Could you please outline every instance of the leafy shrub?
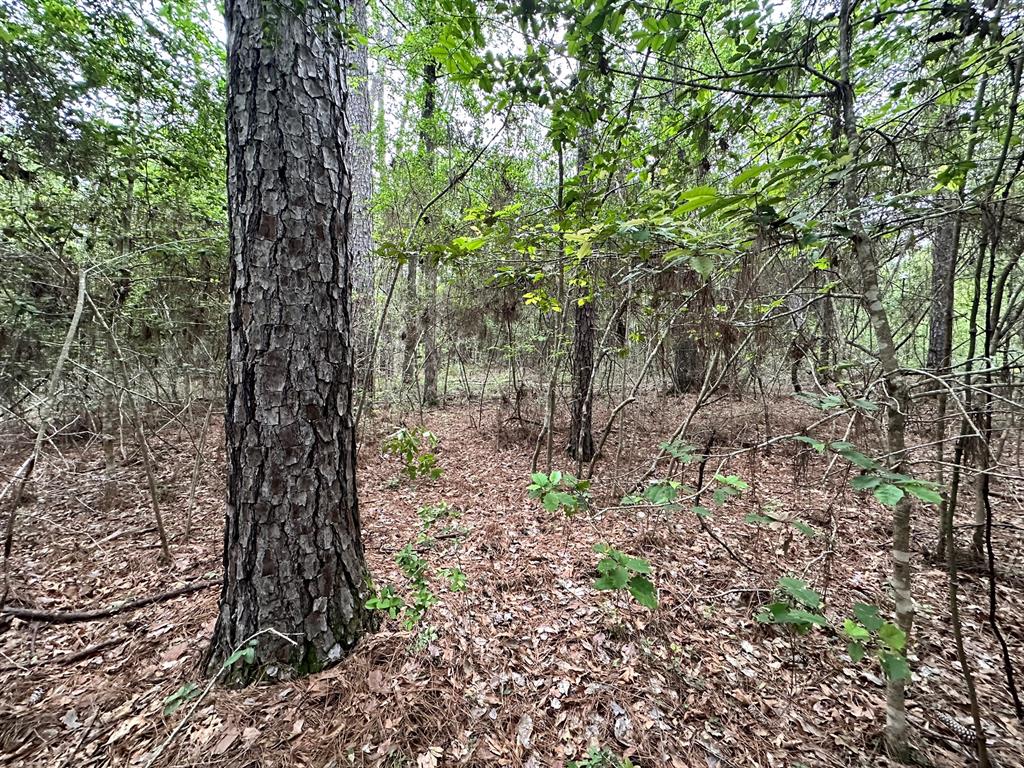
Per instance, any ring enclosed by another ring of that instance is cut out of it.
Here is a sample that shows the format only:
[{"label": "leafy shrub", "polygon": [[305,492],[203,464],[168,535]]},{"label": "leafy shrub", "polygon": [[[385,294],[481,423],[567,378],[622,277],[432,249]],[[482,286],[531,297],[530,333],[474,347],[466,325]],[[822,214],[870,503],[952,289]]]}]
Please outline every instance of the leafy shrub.
[{"label": "leafy shrub", "polygon": [[590,481],[580,480],[571,474],[555,470],[550,475],[540,472],[531,473],[531,483],[527,488],[530,497],[540,499],[544,508],[550,513],[561,509],[568,517],[588,507],[590,497],[589,493]]},{"label": "leafy shrub", "polygon": [[861,661],[868,653],[878,659],[885,675],[891,679],[906,679],[910,677],[909,667],[904,653],[906,645],[906,635],[900,627],[881,618],[877,607],[867,604],[857,603],[853,608],[855,619],[845,619],[842,632],[848,639],[847,651],[855,663]]},{"label": "leafy shrub", "polygon": [[567,768],[635,768],[635,764],[628,758],[620,758],[615,753],[610,750],[600,748],[596,746],[591,746],[584,757],[577,761],[570,761],[566,764]]},{"label": "leafy shrub", "polygon": [[658,607],[655,587],[648,577],[651,572],[650,563],[645,560],[631,557],[620,551],[605,544],[595,544],[594,551],[603,556],[596,566],[601,575],[594,583],[594,588],[600,590],[626,590],[637,602],[653,611]]},{"label": "leafy shrub", "polygon": [[402,428],[387,437],[383,442],[381,448],[385,455],[398,457],[404,463],[400,472],[410,480],[423,478],[438,479],[443,473],[432,450],[437,447],[439,441],[433,433],[418,426],[411,428]]},{"label": "leafy shrub", "polygon": [[898,473],[889,472],[877,461],[867,456],[852,444],[845,441],[834,441],[828,444],[809,436],[798,436],[792,439],[808,444],[819,453],[824,453],[827,449],[841,456],[862,470],[862,474],[854,478],[851,483],[855,491],[872,491],[875,498],[884,505],[894,506],[902,500],[907,493],[926,503],[937,505],[942,504],[941,488],[938,484]]},{"label": "leafy shrub", "polygon": [[815,626],[828,626],[828,621],[821,611],[823,603],[820,595],[808,586],[804,580],[786,576],[779,579],[777,590],[779,599],[765,606],[757,616],[757,620],[763,623],[790,626],[799,634],[806,634]]}]

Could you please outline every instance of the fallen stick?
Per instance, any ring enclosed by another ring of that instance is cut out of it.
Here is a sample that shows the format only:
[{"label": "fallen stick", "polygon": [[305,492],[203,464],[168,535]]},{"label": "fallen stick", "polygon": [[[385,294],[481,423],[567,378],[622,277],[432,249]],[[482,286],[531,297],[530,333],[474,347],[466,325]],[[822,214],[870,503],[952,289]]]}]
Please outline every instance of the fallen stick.
[{"label": "fallen stick", "polygon": [[24,666],[8,665],[0,668],[0,672],[7,672],[21,669],[26,670],[42,666],[72,664],[88,659],[108,649],[121,644],[127,641],[128,637],[119,637],[110,639],[77,651],[31,662]]},{"label": "fallen stick", "polygon": [[174,590],[129,601],[101,609],[83,611],[55,612],[15,607],[5,607],[0,610],[0,614],[28,621],[63,624],[89,621],[107,618],[146,606],[203,590],[221,583],[220,579],[196,582]]}]

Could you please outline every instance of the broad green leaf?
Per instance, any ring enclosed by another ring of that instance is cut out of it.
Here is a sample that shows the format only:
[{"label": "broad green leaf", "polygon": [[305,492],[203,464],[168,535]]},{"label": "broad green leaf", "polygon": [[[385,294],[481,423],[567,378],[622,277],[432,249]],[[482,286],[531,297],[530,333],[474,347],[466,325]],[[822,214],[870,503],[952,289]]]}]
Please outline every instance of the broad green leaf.
[{"label": "broad green leaf", "polygon": [[623,565],[631,572],[643,574],[649,574],[651,570],[650,567],[649,562],[643,559],[628,557],[630,556],[623,556],[622,561]]},{"label": "broad green leaf", "polygon": [[882,483],[881,478],[873,475],[860,475],[852,479],[851,484],[854,490],[859,491],[869,490],[878,486]]},{"label": "broad green leaf", "polygon": [[941,505],[943,500],[941,493],[934,489],[917,483],[911,483],[903,486],[906,491],[924,502],[937,505]]},{"label": "broad green leaf", "polygon": [[897,486],[889,484],[883,484],[875,488],[873,495],[880,502],[888,506],[895,506],[905,495],[903,490]]},{"label": "broad green leaf", "polygon": [[906,635],[901,628],[889,622],[887,622],[879,628],[878,633],[879,638],[893,651],[898,653],[903,651],[906,644]]},{"label": "broad green leaf", "polygon": [[616,590],[625,587],[629,580],[628,572],[622,567],[617,565],[614,568],[608,571],[600,578],[595,581],[594,588],[601,590]]},{"label": "broad green leaf", "polygon": [[861,625],[847,618],[844,621],[843,630],[847,637],[853,640],[867,640],[871,637],[869,631]]},{"label": "broad green leaf", "polygon": [[853,605],[853,612],[858,621],[871,632],[877,632],[883,624],[877,606],[859,603]]},{"label": "broad green leaf", "polygon": [[805,606],[812,608],[818,608],[822,604],[820,595],[808,586],[805,581],[793,577],[785,576],[779,579],[778,586],[783,591]]},{"label": "broad green leaf", "polygon": [[857,663],[861,661],[865,655],[865,647],[861,643],[855,642],[850,642],[847,646],[847,651],[853,662]]},{"label": "broad green leaf", "polygon": [[790,522],[795,528],[809,538],[815,538],[818,534],[814,528],[805,522],[800,520],[794,520]]},{"label": "broad green leaf", "polygon": [[635,600],[652,611],[656,609],[658,605],[656,593],[654,586],[649,580],[642,576],[635,576],[629,580],[628,590]]},{"label": "broad green leaf", "polygon": [[820,453],[823,453],[825,449],[825,443],[808,436],[804,436],[796,436],[792,439],[805,443],[810,446],[816,451]]},{"label": "broad green leaf", "polygon": [[883,653],[880,660],[886,677],[891,680],[906,680],[910,678],[910,672],[909,665],[905,657],[901,655],[888,653]]}]

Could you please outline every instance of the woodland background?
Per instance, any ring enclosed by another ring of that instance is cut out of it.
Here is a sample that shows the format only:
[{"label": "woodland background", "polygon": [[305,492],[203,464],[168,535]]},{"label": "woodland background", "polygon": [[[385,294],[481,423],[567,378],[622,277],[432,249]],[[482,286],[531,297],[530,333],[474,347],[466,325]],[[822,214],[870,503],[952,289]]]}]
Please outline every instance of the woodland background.
[{"label": "woodland background", "polygon": [[243,689],[207,688],[201,665],[215,617],[224,509],[224,343],[228,305],[225,40],[219,11],[187,0],[125,4],[103,0],[0,0],[0,462],[5,543],[0,645],[0,759],[14,765],[837,765],[884,765],[892,756],[937,765],[1024,765],[1019,687],[1024,653],[1021,398],[1024,222],[1020,106],[1024,29],[1019,2],[771,2],[566,0],[472,3],[456,0],[344,3],[351,145],[354,362],[363,538],[382,624],[343,664],[299,681]]}]

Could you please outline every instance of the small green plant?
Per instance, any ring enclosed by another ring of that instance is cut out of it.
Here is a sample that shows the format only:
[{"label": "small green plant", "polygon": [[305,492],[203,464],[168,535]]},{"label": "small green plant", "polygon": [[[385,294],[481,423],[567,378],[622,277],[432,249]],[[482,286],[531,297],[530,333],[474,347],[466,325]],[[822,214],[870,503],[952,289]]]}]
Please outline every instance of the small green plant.
[{"label": "small green plant", "polygon": [[777,589],[779,599],[765,606],[757,616],[757,620],[761,623],[791,626],[798,634],[806,634],[815,626],[828,626],[828,621],[821,611],[823,603],[820,595],[808,586],[805,581],[787,576],[779,579]]},{"label": "small green plant", "polygon": [[417,514],[421,522],[421,526],[425,531],[430,529],[436,522],[443,521],[454,520],[460,518],[462,514],[460,510],[442,501],[438,504],[418,507]]},{"label": "small green plant", "polygon": [[166,718],[171,715],[181,707],[186,702],[199,696],[201,691],[196,684],[190,682],[183,685],[173,693],[165,698],[163,702],[163,714]]},{"label": "small green plant", "polygon": [[635,768],[635,764],[628,758],[621,758],[609,749],[605,749],[595,746],[591,746],[584,757],[576,761],[570,761],[566,764],[567,768]]},{"label": "small green plant", "polygon": [[385,455],[398,457],[404,463],[400,472],[410,480],[426,478],[437,480],[443,473],[433,449],[437,447],[439,441],[433,433],[418,426],[410,428],[402,428],[387,437],[383,442],[381,448]]},{"label": "small green plant", "polygon": [[531,483],[527,489],[530,497],[540,499],[544,508],[550,513],[561,509],[568,517],[587,508],[590,497],[589,493],[590,481],[580,480],[571,474],[555,470],[550,475],[540,472],[531,473]]},{"label": "small green plant", "polygon": [[713,498],[716,504],[721,505],[725,503],[728,499],[741,493],[749,489],[749,484],[735,475],[727,475],[715,474],[715,480],[719,485],[715,490],[713,494]]},{"label": "small green plant", "polygon": [[600,576],[594,583],[594,588],[600,590],[626,590],[637,602],[653,611],[658,607],[657,597],[655,587],[648,577],[651,572],[650,563],[645,560],[631,557],[620,551],[602,543],[594,545],[594,551],[603,556],[596,566]]},{"label": "small green plant", "polygon": [[827,449],[846,459],[862,470],[862,474],[852,479],[851,484],[855,491],[871,491],[878,501],[887,506],[896,506],[908,493],[926,503],[937,505],[942,504],[941,488],[938,484],[898,473],[887,472],[878,461],[867,456],[852,444],[845,441],[834,441],[828,444],[808,436],[798,436],[793,438],[810,446],[819,453],[824,453]]},{"label": "small green plant", "polygon": [[[401,596],[393,587],[386,585],[378,589],[370,585],[372,595],[366,602],[366,608],[386,612],[390,618],[399,620],[408,631],[421,625],[430,608],[438,602],[438,597],[429,585],[430,563],[416,551],[415,545],[426,542],[428,529],[441,519],[457,518],[461,513],[443,501],[437,505],[419,508],[418,513],[421,522],[420,531],[415,542],[408,543],[395,554],[395,560],[407,582],[406,597]],[[440,568],[439,573],[453,593],[466,590],[466,576],[459,568]],[[437,637],[436,628],[422,625],[414,644],[414,649],[422,649]]]},{"label": "small green plant", "polygon": [[395,593],[392,587],[385,585],[370,598],[366,601],[366,607],[371,609],[385,611],[391,619],[398,618],[404,607],[405,603],[402,597]]},{"label": "small green plant", "polygon": [[452,592],[459,592],[466,590],[466,578],[465,574],[461,569],[455,568],[441,568],[441,575],[447,580],[449,588]]},{"label": "small green plant", "polygon": [[848,640],[847,652],[856,664],[869,654],[878,660],[886,676],[893,680],[908,679],[910,675],[909,666],[905,657],[906,635],[900,627],[882,619],[876,606],[860,603],[853,606],[855,619],[845,618],[842,632]]},{"label": "small green plant", "polygon": [[676,502],[681,491],[692,494],[694,493],[693,489],[687,487],[676,480],[652,481],[644,490],[641,495],[627,495],[623,497],[622,504],[626,506],[640,505],[655,506],[663,508],[667,511],[677,511],[682,507]]},{"label": "small green plant", "polygon": [[663,442],[658,445],[660,449],[677,461],[683,464],[690,464],[695,458],[694,451],[696,450],[695,446],[677,440],[672,442]]}]

